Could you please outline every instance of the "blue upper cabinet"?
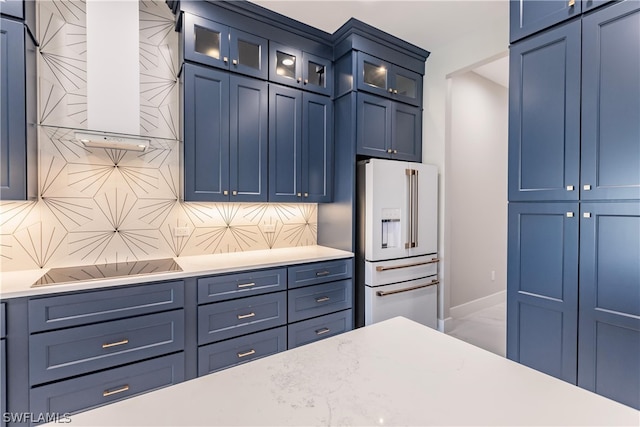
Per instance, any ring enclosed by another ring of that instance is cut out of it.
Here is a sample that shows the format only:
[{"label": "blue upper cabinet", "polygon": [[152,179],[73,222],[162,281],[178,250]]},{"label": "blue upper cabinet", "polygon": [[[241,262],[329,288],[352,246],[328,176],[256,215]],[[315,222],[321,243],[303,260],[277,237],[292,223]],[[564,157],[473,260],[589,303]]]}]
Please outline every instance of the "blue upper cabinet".
[{"label": "blue upper cabinet", "polygon": [[640,410],[640,213],[640,205],[636,202],[620,203],[582,203],[582,212],[580,228],[580,286],[578,366],[578,385],[585,388]]},{"label": "blue upper cabinet", "polygon": [[303,134],[302,143],[302,177],[303,201],[321,203],[331,202],[333,197],[333,167],[334,163],[333,112],[333,103],[330,98],[316,94],[304,93],[302,99],[303,103],[302,118],[303,116],[302,129]]},{"label": "blue upper cabinet", "polygon": [[582,2],[582,9],[583,13],[590,11],[594,9],[612,2],[618,0],[581,0]]},{"label": "blue upper cabinet", "polygon": [[514,42],[527,36],[576,16],[580,16],[582,9],[582,0],[510,0],[510,42]]},{"label": "blue upper cabinet", "polygon": [[575,384],[577,365],[576,350],[577,342],[578,278],[578,239],[579,219],[578,202],[566,203],[509,203],[508,249],[507,324],[507,357],[533,368]]},{"label": "blue upper cabinet", "polygon": [[37,194],[37,174],[36,167],[37,157],[35,124],[37,115],[35,98],[36,82],[35,67],[36,53],[35,46],[28,35],[24,23],[2,18],[0,22],[0,182],[0,200],[23,200],[35,198]]},{"label": "blue upper cabinet", "polygon": [[556,200],[579,200],[580,124],[581,28],[580,21],[573,21],[515,44],[511,46],[510,58],[509,129],[509,201]]},{"label": "blue upper cabinet", "polygon": [[218,201],[263,202],[267,200],[267,191],[268,95],[266,82],[246,78],[221,71],[185,63],[183,72],[184,98],[184,199],[188,201]]},{"label": "blue upper cabinet", "polygon": [[269,79],[270,81],[327,95],[331,95],[333,90],[333,70],[331,60],[326,59],[302,51],[302,50],[280,44],[273,41],[269,43]]},{"label": "blue upper cabinet", "polygon": [[362,52],[358,52],[357,57],[357,89],[369,92],[392,99],[418,106],[422,106],[422,75],[417,73],[403,68]]},{"label": "blue upper cabinet", "polygon": [[583,18],[582,68],[582,135],[581,158],[581,198],[585,200],[608,199],[640,199],[640,77],[640,2],[627,0],[600,10]]},{"label": "blue upper cabinet", "polygon": [[206,65],[226,69],[266,80],[268,75],[267,65],[268,43],[266,39],[236,29],[186,12],[184,18],[182,35],[183,51],[184,60],[196,62]]}]

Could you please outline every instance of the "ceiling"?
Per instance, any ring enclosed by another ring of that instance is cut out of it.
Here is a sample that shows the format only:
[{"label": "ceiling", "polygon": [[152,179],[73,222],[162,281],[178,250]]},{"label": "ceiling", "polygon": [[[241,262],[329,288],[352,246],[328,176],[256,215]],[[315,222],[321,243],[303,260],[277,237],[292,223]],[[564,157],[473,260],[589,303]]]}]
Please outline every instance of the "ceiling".
[{"label": "ceiling", "polygon": [[344,1],[332,0],[251,0],[256,4],[330,33],[334,32],[351,17],[353,17],[429,51],[433,51],[460,37],[490,26],[504,26],[504,31],[508,32],[508,0],[351,0]]}]

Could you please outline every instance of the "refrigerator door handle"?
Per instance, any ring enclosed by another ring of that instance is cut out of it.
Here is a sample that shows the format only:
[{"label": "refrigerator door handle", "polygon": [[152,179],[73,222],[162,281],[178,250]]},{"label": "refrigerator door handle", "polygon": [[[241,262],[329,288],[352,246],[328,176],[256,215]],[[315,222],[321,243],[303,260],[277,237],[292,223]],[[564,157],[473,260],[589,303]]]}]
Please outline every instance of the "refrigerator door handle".
[{"label": "refrigerator door handle", "polygon": [[418,209],[419,205],[419,190],[418,186],[419,182],[418,175],[419,171],[415,169],[414,180],[414,185],[413,187],[415,195],[414,196],[414,212],[413,225],[412,229],[414,234],[412,242],[412,247],[414,248],[418,246],[418,235],[419,217],[419,213]]},{"label": "refrigerator door handle", "polygon": [[435,279],[430,282],[425,284],[418,285],[402,289],[395,290],[389,291],[377,291],[376,294],[377,296],[382,297],[396,294],[401,293],[408,292],[428,287],[433,286],[439,284],[439,280]]},{"label": "refrigerator door handle", "polygon": [[414,202],[415,204],[414,195],[414,179],[415,169],[405,169],[405,173],[408,178],[408,211],[406,216],[408,221],[407,228],[407,243],[405,243],[405,249],[413,248],[413,244],[414,232],[413,230],[414,226]]}]

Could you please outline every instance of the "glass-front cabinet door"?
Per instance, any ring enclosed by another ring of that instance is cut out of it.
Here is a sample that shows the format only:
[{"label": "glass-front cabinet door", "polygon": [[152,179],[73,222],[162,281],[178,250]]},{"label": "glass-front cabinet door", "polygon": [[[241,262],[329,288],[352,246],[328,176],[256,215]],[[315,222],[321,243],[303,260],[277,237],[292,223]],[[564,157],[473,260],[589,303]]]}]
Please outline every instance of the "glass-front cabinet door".
[{"label": "glass-front cabinet door", "polygon": [[422,76],[418,73],[409,70],[392,64],[370,55],[360,52],[358,54],[358,64],[357,89],[377,94],[392,99],[400,101],[417,106],[421,106],[422,102]]},{"label": "glass-front cabinet door", "polygon": [[331,60],[323,58],[304,52],[303,55],[303,88],[307,90],[331,96],[333,87],[333,72]]},{"label": "glass-front cabinet door", "polygon": [[422,75],[400,67],[394,66],[392,70],[393,84],[392,83],[393,94],[393,98],[400,101],[417,106],[422,106],[422,96],[423,92],[422,87]]},{"label": "glass-front cabinet door", "polygon": [[269,49],[270,49],[269,62],[269,80],[275,82],[290,86],[300,87],[302,83],[302,51],[297,49],[291,48],[274,42],[270,42]]},{"label": "glass-front cabinet door", "polygon": [[267,57],[268,55],[267,40],[257,36],[232,28],[229,29],[230,40],[230,69],[237,72],[266,80],[268,75]]}]

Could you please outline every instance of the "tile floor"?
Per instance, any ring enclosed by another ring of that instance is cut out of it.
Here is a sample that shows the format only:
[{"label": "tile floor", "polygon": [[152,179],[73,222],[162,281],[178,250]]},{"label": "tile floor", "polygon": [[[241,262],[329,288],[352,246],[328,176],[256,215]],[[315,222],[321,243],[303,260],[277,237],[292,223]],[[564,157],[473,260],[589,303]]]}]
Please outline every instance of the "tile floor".
[{"label": "tile floor", "polygon": [[502,356],[506,356],[506,303],[505,302],[480,310],[464,317],[453,319],[452,328],[448,334],[459,339],[487,350]]}]

